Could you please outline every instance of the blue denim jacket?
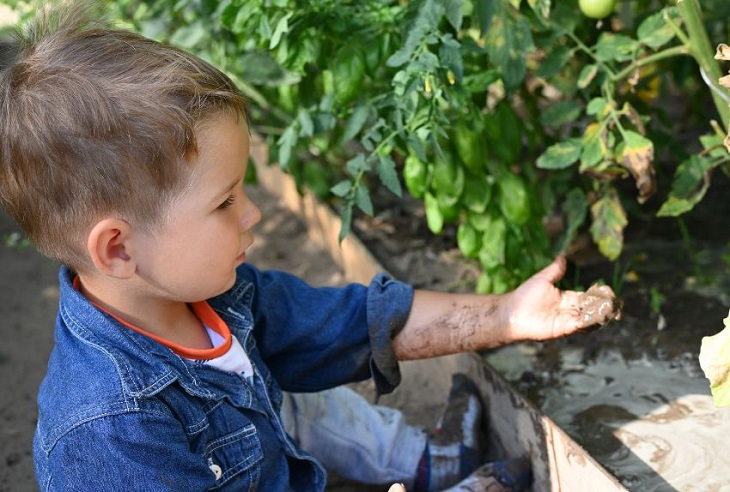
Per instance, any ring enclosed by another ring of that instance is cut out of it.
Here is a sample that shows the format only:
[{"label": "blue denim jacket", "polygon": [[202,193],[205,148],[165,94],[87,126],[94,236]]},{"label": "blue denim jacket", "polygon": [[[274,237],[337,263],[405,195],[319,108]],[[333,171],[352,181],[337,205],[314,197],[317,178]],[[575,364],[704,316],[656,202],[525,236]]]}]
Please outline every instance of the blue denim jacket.
[{"label": "blue denim jacket", "polygon": [[245,348],[254,367],[253,383],[238,375],[184,360],[153,340],[123,326],[96,308],[72,286],[73,272],[63,267],[60,272],[61,298],[55,333],[55,346],[50,357],[48,371],[38,393],[39,419],[34,444],[36,475],[42,491],[167,491],[324,490],[326,476],[321,466],[294,444],[284,431],[279,416],[282,391],[316,391],[374,376],[379,392],[390,392],[401,379],[389,342],[403,326],[410,310],[413,288],[380,275],[369,286],[353,285],[342,288],[312,288],[296,277],[281,272],[260,271],[245,263],[239,268],[236,283],[229,292],[208,301]]}]

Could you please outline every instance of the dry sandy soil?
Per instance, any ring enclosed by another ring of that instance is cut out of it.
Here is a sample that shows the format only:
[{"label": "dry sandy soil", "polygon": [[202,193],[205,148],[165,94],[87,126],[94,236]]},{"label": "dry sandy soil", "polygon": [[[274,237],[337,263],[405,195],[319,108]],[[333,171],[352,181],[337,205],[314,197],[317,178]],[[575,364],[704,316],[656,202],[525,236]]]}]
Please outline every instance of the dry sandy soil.
[{"label": "dry sandy soil", "polygon": [[[0,492],[22,492],[38,490],[34,482],[31,447],[36,418],[36,391],[44,375],[48,356],[53,343],[52,335],[58,300],[57,265],[30,249],[20,250],[0,246],[0,279],[2,334],[0,341]],[[259,267],[282,269],[298,275],[315,285],[335,285],[345,283],[343,273],[334,264],[329,254],[311,241],[302,222],[271,195],[258,188],[250,188],[250,194],[263,210],[264,220],[257,228],[256,241],[248,257]],[[412,422],[427,426],[434,424],[442,408],[438,394],[441,389],[438,385],[424,391],[393,395],[380,403],[403,407]],[[415,274],[416,283],[452,283],[458,270],[449,266],[448,257],[437,261],[437,252],[413,255],[422,259],[401,266]],[[387,489],[383,487],[366,488],[360,485],[350,484],[336,477],[331,477],[329,490],[340,492]],[[12,220],[0,211],[0,237],[17,230]],[[369,389],[365,384],[357,388],[367,394]],[[419,281],[417,272],[425,272]]]}]

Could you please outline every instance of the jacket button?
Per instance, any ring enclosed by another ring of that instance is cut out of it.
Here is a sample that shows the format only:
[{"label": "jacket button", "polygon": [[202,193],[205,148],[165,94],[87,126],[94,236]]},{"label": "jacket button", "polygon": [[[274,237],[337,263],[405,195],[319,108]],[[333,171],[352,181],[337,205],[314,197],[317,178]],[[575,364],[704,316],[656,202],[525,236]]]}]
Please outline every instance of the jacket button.
[{"label": "jacket button", "polygon": [[216,480],[220,479],[222,475],[222,469],[219,465],[211,463],[210,465],[209,463],[209,469],[214,473]]}]

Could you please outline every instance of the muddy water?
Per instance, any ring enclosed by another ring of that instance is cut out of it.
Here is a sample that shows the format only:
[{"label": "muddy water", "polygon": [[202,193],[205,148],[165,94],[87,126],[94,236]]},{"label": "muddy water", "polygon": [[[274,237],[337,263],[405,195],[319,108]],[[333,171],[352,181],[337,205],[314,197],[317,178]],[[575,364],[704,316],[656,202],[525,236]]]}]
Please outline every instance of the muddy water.
[{"label": "muddy water", "polygon": [[[703,250],[705,278],[700,279],[679,270],[688,262],[679,259],[684,254],[680,246],[663,243],[661,256],[644,247],[645,262],[634,269],[642,281],[624,287],[625,318],[595,332],[558,342],[518,344],[485,354],[485,358],[524,394],[621,481],[629,491],[694,491],[711,492],[730,491],[730,454],[727,450],[730,433],[730,409],[714,408],[707,381],[699,368],[697,357],[701,337],[719,331],[728,312],[728,267],[720,258],[726,248]],[[651,309],[651,290],[667,297],[659,309]]]},{"label": "muddy water", "polygon": [[[631,491],[717,491],[730,490],[730,455],[727,451],[727,437],[730,433],[730,409],[722,410],[714,407],[704,378],[698,374],[695,365],[686,361],[663,361],[644,359],[628,361],[617,351],[607,349],[585,364],[582,349],[565,349],[561,354],[561,369],[552,375],[550,382],[531,395],[542,410],[620,480]],[[531,348],[515,346],[486,358],[513,381],[518,373],[531,366],[535,352]]]}]

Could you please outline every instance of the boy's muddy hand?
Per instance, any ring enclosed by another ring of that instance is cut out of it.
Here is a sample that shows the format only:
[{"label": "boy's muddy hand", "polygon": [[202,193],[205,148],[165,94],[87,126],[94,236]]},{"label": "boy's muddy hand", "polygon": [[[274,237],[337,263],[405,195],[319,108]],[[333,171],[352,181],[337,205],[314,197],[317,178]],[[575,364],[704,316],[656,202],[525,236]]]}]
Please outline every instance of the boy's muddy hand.
[{"label": "boy's muddy hand", "polygon": [[404,485],[399,483],[396,483],[391,486],[388,490],[388,492],[406,492],[406,489]]},{"label": "boy's muddy hand", "polygon": [[609,286],[593,284],[586,292],[579,295],[579,309],[583,317],[583,321],[586,327],[594,325],[604,325],[611,321],[621,319],[621,313],[622,303],[615,295]]},{"label": "boy's muddy hand", "polygon": [[566,264],[564,258],[559,257],[551,264],[526,281],[510,295],[510,323],[513,336],[517,339],[542,340],[561,337],[592,326],[603,325],[621,317],[621,304],[610,287],[594,285],[587,292],[562,291],[553,284],[562,278],[565,272]]}]

